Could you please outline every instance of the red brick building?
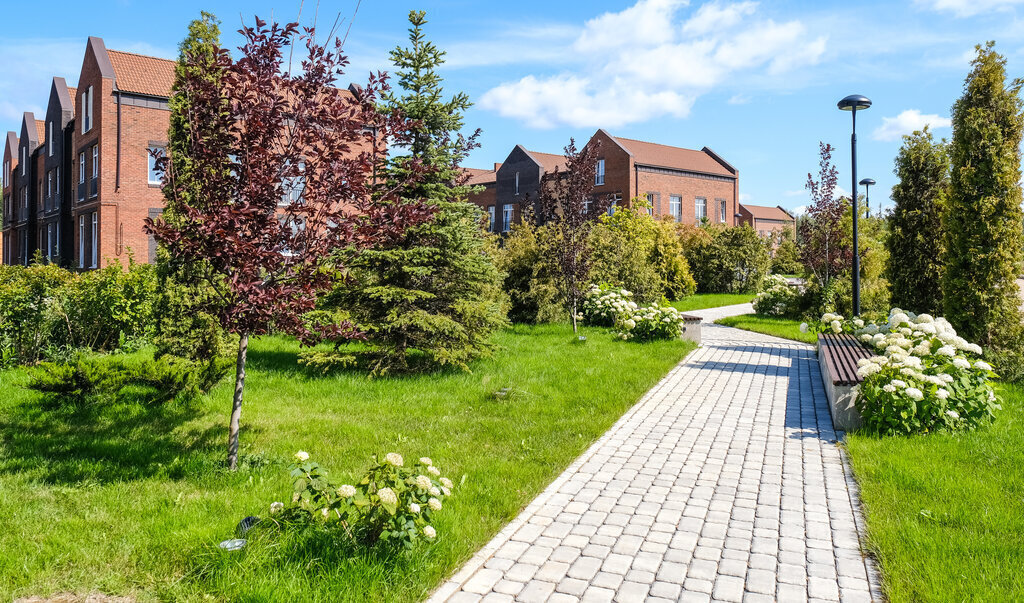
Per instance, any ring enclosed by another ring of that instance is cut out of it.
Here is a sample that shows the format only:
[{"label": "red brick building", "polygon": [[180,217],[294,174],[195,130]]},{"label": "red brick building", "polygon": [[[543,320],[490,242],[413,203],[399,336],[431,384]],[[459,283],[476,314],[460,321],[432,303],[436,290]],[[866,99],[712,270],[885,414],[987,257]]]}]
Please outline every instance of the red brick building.
[{"label": "red brick building", "polygon": [[740,222],[749,225],[763,237],[772,236],[784,232],[787,227],[795,233],[795,218],[780,206],[771,207],[740,204]]},{"label": "red brick building", "polygon": [[[613,199],[617,205],[635,198],[646,198],[655,217],[670,216],[677,221],[696,223],[703,219],[733,225],[737,224],[738,205],[738,171],[708,147],[696,150],[616,137],[600,128],[586,144],[600,143],[594,193]],[[471,200],[490,215],[492,232],[503,232],[521,216],[523,206],[537,199],[541,179],[556,168],[565,169],[564,156],[530,151],[518,144],[503,162],[495,165],[495,170],[471,170],[470,182],[485,187],[483,192],[471,196]]]}]

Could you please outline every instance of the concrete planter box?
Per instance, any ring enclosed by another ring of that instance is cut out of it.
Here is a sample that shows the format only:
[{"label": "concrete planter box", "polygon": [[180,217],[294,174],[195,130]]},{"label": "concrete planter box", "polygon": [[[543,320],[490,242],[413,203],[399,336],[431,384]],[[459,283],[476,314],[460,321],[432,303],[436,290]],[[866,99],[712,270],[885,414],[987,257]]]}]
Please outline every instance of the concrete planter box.
[{"label": "concrete planter box", "polygon": [[684,315],[684,326],[681,338],[693,341],[700,346],[701,340],[701,326],[702,318],[690,315]]}]

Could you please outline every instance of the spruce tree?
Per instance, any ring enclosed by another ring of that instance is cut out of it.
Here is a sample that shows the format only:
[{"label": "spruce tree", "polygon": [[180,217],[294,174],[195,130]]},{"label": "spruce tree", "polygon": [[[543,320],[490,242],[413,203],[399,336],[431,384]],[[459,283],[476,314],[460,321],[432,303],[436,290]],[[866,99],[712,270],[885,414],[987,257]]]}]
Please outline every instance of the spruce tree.
[{"label": "spruce tree", "polygon": [[892,304],[915,312],[938,314],[943,312],[942,292],[940,286],[942,274],[942,222],[942,211],[949,184],[949,159],[945,140],[936,142],[927,127],[904,137],[902,146],[896,158],[894,172],[900,181],[891,190],[895,207],[889,219],[890,231],[886,243],[889,253],[887,273],[891,288]]},{"label": "spruce tree", "polygon": [[376,374],[443,365],[467,369],[469,361],[492,351],[491,334],[506,323],[500,275],[486,251],[488,240],[482,228],[484,213],[464,200],[471,189],[462,184],[465,180],[460,163],[475,145],[479,130],[467,138],[458,133],[463,128],[463,114],[472,104],[462,91],[445,100],[441,77],[437,70],[444,62],[445,52],[426,39],[423,28],[427,21],[422,10],[409,13],[409,48],[396,47],[389,55],[397,70],[397,85],[382,97],[382,110],[398,112],[414,121],[408,142],[394,146],[381,175],[393,182],[402,182],[412,170],[423,169],[427,172],[414,187],[406,187],[401,196],[426,200],[436,208],[433,220],[409,229],[401,241],[361,252],[351,266],[355,285],[340,288],[331,302],[346,310],[366,334],[376,353],[372,367]]},{"label": "spruce tree", "polygon": [[1005,59],[993,50],[994,42],[978,46],[972,69],[965,81],[963,96],[954,104],[952,112],[953,134],[950,150],[951,169],[949,202],[943,216],[945,236],[943,288],[945,315],[966,339],[980,343],[1004,377],[1015,376],[1020,369],[1021,330],[1020,295],[1015,281],[1020,269],[1022,233],[1020,150],[1024,120],[1020,95],[1022,80],[1006,81]]}]

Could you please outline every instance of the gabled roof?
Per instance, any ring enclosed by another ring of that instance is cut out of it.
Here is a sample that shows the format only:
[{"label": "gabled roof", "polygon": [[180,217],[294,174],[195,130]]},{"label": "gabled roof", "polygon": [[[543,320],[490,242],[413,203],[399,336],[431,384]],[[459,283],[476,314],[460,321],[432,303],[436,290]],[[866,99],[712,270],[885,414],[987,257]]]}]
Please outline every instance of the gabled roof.
[{"label": "gabled roof", "polygon": [[108,50],[107,54],[113,67],[117,89],[126,92],[166,98],[170,96],[175,74],[175,61],[115,50]]},{"label": "gabled roof", "polygon": [[465,185],[482,185],[496,182],[496,172],[497,171],[477,168],[463,168],[463,172],[469,176]]},{"label": "gabled roof", "polygon": [[726,167],[710,149],[694,150],[620,137],[612,137],[633,156],[636,163],[642,165],[698,172],[729,177],[736,177],[735,171]]},{"label": "gabled roof", "polygon": [[6,150],[9,151],[12,157],[12,169],[17,164],[19,152],[18,151],[19,141],[17,133],[8,130],[6,140]]},{"label": "gabled roof", "polygon": [[560,155],[531,151],[526,151],[544,170],[547,174],[554,172],[556,168],[560,171],[566,171],[566,160],[564,155]]},{"label": "gabled roof", "polygon": [[755,219],[787,221],[794,221],[794,218],[786,211],[782,208],[777,206],[773,207],[760,206],[744,204],[739,205],[752,215]]},{"label": "gabled roof", "polygon": [[67,89],[72,100],[72,109],[74,110],[75,105],[74,100],[77,96],[77,88],[68,86]]}]

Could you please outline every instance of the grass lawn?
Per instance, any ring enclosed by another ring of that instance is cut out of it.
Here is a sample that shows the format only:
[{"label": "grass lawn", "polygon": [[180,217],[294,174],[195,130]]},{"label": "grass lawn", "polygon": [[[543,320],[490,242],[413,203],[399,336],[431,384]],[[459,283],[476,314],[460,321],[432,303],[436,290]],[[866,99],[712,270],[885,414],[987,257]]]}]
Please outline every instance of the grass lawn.
[{"label": "grass lawn", "polygon": [[941,433],[924,436],[880,438],[849,434],[847,446],[866,510],[869,545],[880,560],[884,586],[890,601],[1024,601],[1024,456],[1024,388],[1002,385],[1003,408],[993,425],[970,433],[956,435]]},{"label": "grass lawn", "polygon": [[813,344],[817,343],[817,335],[813,333],[802,333],[799,328],[802,321],[790,319],[764,316],[755,314],[746,314],[738,316],[728,317],[717,320],[716,323],[737,328]]},{"label": "grass lawn", "polygon": [[[493,358],[476,363],[472,372],[373,380],[356,371],[324,377],[310,377],[296,366],[297,342],[269,336],[252,341],[242,424],[242,468],[234,474],[222,470],[232,383],[228,379],[200,400],[148,408],[128,402],[78,409],[45,407],[36,393],[23,389],[24,370],[0,371],[0,599],[68,592],[131,595],[141,600],[406,601],[421,599],[484,544],[694,347],[684,340],[639,344],[615,340],[606,329],[582,329],[590,340],[578,344],[567,325],[510,328],[496,336],[500,349]],[[214,544],[232,536],[237,521],[250,514],[265,515],[269,502],[288,499],[291,489],[285,468],[297,449],[306,450],[337,478],[348,480],[366,468],[371,454],[395,451],[410,459],[428,455],[457,484],[453,495],[437,518],[438,543],[397,557],[371,553],[349,558],[329,543],[259,542],[236,554],[219,551]],[[513,394],[498,400],[493,392],[510,387]]]},{"label": "grass lawn", "polygon": [[681,300],[669,303],[670,305],[681,311],[690,311],[732,305],[747,303],[751,302],[754,298],[754,294],[720,294],[711,293],[707,294],[697,294],[689,296]]}]

